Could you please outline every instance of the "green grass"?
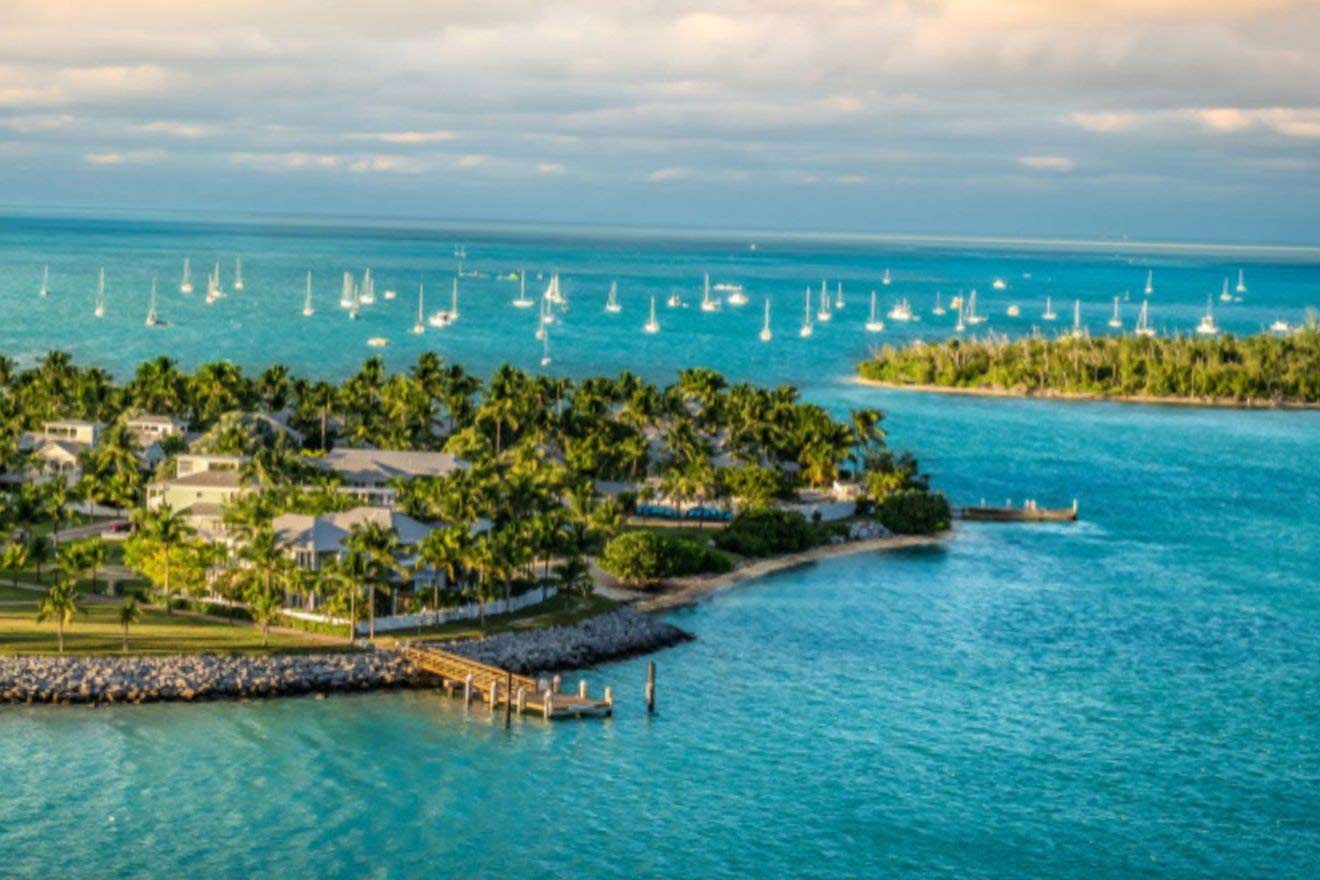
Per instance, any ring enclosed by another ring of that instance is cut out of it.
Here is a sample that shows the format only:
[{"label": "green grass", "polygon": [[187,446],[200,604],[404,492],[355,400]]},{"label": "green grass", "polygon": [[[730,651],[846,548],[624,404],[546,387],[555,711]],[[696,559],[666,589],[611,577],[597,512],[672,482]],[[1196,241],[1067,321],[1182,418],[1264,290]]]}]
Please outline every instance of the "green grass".
[{"label": "green grass", "polygon": [[[557,594],[546,602],[523,609],[512,614],[487,615],[487,635],[551,626],[568,625],[613,609],[620,603],[603,596],[593,595],[585,599]],[[482,633],[478,620],[460,621],[417,629],[402,630],[382,635],[403,640],[418,638],[456,640],[480,638]]]},{"label": "green grass", "polygon": [[[136,654],[217,653],[263,653],[260,630],[254,626],[228,624],[177,614],[170,616],[160,610],[144,608],[141,620],[129,628],[129,652]],[[65,632],[66,653],[85,654],[120,654],[122,633],[118,620],[118,604],[89,604]],[[30,607],[0,606],[0,654],[56,653],[57,648],[56,625],[52,622],[36,624],[35,601]],[[318,641],[300,635],[271,631],[269,652],[306,653],[344,650],[332,642]]]},{"label": "green grass", "polygon": [[35,603],[40,600],[41,594],[34,591],[12,586],[8,581],[0,585],[0,601],[26,600]]}]

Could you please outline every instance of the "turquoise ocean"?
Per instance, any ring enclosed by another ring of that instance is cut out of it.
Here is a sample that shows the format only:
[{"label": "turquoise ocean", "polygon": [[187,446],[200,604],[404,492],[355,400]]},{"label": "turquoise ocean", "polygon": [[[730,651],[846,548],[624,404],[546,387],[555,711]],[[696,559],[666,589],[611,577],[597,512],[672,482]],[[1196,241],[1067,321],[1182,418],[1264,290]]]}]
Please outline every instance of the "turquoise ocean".
[{"label": "turquoise ocean", "polygon": [[[257,369],[278,359],[303,373],[340,378],[373,352],[366,339],[387,336],[386,362],[402,368],[427,349],[482,373],[505,361],[540,371],[533,314],[509,307],[518,285],[497,276],[525,268],[533,298],[557,270],[570,307],[550,331],[551,371],[576,377],[628,368],[658,381],[694,364],[760,383],[791,382],[828,407],[880,406],[894,445],[911,449],[953,500],[1080,500],[1083,521],[1073,526],[963,528],[941,549],[834,559],[748,583],[671,617],[699,638],[659,655],[659,713],[648,718],[641,703],[645,659],[586,671],[593,688],[615,686],[618,715],[605,723],[516,722],[512,731],[433,693],[106,709],[0,708],[0,875],[19,877],[834,877],[1312,877],[1320,860],[1320,414],[955,398],[863,388],[847,377],[873,344],[948,335],[954,319],[930,315],[934,299],[976,289],[985,332],[1032,333],[1048,295],[1065,324],[1076,298],[1091,332],[1107,332],[1115,295],[1130,327],[1152,271],[1151,320],[1163,331],[1190,331],[1213,295],[1216,318],[1230,332],[1252,332],[1320,305],[1320,253],[1314,250],[847,238],[339,220],[0,216],[0,350],[24,363],[55,347],[124,376],[137,361],[165,352],[189,366],[223,357]],[[428,312],[446,306],[459,242],[468,252],[458,324],[413,337],[418,280],[426,284]],[[846,306],[808,340],[798,339],[805,286],[843,282]],[[399,291],[350,321],[337,306],[340,274],[370,267],[377,289]],[[198,287],[217,260],[226,289],[240,257],[246,287],[209,306],[177,291],[185,255]],[[744,285],[750,304],[709,315],[697,309],[703,274]],[[922,321],[864,333],[871,288],[884,311],[905,296]],[[143,327],[151,276],[159,276],[161,329]],[[1216,298],[1241,268],[1248,285],[1240,303]],[[107,315],[92,317],[97,271],[106,268]],[[650,296],[658,297],[659,335],[640,334]],[[306,272],[313,272],[316,316],[300,317]],[[602,309],[609,282],[618,281],[622,313]],[[775,341],[756,340],[768,297]],[[37,298],[43,266],[50,265],[50,296]],[[676,290],[690,307],[664,307]]]}]

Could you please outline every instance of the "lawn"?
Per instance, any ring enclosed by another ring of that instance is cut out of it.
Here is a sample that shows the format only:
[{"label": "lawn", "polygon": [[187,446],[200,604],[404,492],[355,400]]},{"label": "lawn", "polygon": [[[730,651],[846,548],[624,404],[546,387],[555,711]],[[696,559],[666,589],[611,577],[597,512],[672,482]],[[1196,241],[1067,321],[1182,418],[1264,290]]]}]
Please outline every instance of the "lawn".
[{"label": "lawn", "polygon": [[[143,608],[142,619],[129,628],[129,652],[138,654],[211,653],[261,653],[260,629],[247,625],[232,625],[175,613],[172,617],[159,610]],[[36,594],[28,593],[35,598],[30,606],[0,605],[0,654],[53,653],[57,650],[56,626],[53,622],[35,623]],[[120,653],[122,632],[118,622],[119,604],[85,603],[86,613],[77,616],[65,633],[66,652],[84,654]],[[270,652],[321,652],[342,650],[343,646],[297,634],[271,631]]]},{"label": "lawn", "polygon": [[[487,635],[547,626],[568,625],[616,608],[619,603],[604,596],[594,595],[585,599],[557,594],[546,602],[523,609],[512,614],[487,615]],[[384,638],[393,637],[405,640],[415,638],[458,640],[479,638],[483,636],[479,623],[474,619],[433,626],[381,634]]]}]

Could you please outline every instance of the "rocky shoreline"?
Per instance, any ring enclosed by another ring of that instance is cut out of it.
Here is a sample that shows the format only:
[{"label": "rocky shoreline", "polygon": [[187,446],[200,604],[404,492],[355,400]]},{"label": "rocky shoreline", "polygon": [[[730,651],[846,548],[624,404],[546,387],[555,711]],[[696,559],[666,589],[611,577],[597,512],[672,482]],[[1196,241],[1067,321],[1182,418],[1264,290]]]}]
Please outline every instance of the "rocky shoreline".
[{"label": "rocky shoreline", "polygon": [[478,661],[527,675],[576,669],[647,653],[694,639],[691,634],[658,618],[625,606],[571,625],[504,633],[487,639],[445,644],[446,649]]},{"label": "rocky shoreline", "polygon": [[214,655],[123,657],[99,656],[0,656],[0,703],[110,704],[271,697],[423,686],[430,680],[398,652],[380,650],[361,653],[240,656]]}]

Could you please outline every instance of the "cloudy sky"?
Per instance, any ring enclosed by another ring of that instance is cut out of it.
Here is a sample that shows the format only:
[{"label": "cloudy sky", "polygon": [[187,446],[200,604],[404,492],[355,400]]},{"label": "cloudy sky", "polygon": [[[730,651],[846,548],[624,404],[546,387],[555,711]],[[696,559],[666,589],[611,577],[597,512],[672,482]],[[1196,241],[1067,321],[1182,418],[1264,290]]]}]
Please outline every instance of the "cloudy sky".
[{"label": "cloudy sky", "polygon": [[1320,239],[1320,3],[1279,0],[547,0],[284,0],[4,0],[0,13],[0,204],[176,209],[1003,235],[1040,234],[1314,243]]}]

